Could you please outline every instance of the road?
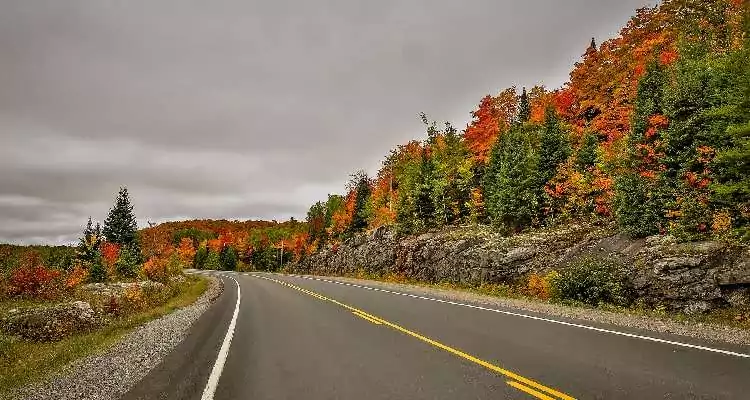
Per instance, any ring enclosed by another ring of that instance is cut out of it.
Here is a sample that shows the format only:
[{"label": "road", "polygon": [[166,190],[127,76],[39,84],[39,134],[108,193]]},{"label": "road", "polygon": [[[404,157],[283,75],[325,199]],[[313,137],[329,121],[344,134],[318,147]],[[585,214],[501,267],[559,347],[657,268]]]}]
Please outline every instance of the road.
[{"label": "road", "polygon": [[225,292],[193,326],[188,337],[165,360],[123,398],[132,399],[482,399],[750,399],[750,349],[705,343],[697,340],[561,319],[507,309],[486,309],[429,298],[347,284],[328,279],[270,274],[217,273],[225,283]]}]

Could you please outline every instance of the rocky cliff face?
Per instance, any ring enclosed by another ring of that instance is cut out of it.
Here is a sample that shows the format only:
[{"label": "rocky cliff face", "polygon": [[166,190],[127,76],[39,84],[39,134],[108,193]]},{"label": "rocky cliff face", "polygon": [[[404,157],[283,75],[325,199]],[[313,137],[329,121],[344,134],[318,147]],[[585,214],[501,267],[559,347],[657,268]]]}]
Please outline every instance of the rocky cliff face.
[{"label": "rocky cliff face", "polygon": [[631,283],[638,299],[649,305],[663,305],[673,309],[689,312],[700,312],[731,305],[742,306],[750,305],[750,249],[717,242],[678,243],[671,237],[657,236],[636,240],[629,239],[611,229],[580,225],[571,225],[563,228],[528,233],[506,237],[481,227],[458,228],[397,239],[391,230],[380,228],[367,235],[359,235],[339,245],[329,246],[291,268],[291,272],[330,275],[346,275],[361,271],[372,274],[395,274],[430,283],[445,282],[473,285],[484,283],[522,284],[530,273],[543,273],[563,268],[573,260],[584,255],[596,255],[616,258],[629,268]]}]

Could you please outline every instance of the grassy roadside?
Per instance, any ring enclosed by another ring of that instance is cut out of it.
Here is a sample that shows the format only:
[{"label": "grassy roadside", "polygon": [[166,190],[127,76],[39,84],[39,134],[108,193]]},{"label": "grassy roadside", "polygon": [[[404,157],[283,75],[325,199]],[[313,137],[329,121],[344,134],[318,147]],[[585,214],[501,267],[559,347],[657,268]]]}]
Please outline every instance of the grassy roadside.
[{"label": "grassy roadside", "polygon": [[568,301],[556,301],[548,299],[543,299],[523,293],[523,288],[519,288],[508,285],[498,284],[485,284],[478,286],[460,285],[448,282],[430,283],[407,278],[397,275],[385,275],[369,274],[362,271],[342,276],[348,278],[370,280],[379,282],[401,284],[433,289],[471,293],[476,295],[508,299],[512,299],[586,309],[593,309],[633,316],[651,318],[661,320],[667,320],[687,325],[698,324],[737,328],[750,331],[750,308],[744,309],[730,308],[715,310],[708,313],[688,315],[684,313],[670,312],[662,308],[649,308],[637,304],[627,307],[605,304],[595,307],[578,302]]},{"label": "grassy roadside", "polygon": [[169,313],[179,308],[192,304],[208,288],[208,279],[196,276],[188,276],[188,285],[186,289],[162,305],[114,320],[111,324],[92,332],[70,336],[58,342],[35,343],[0,334],[0,398],[7,396],[10,390],[20,387],[48,374],[56,371],[73,360],[98,352],[114,344],[124,335],[140,325]]}]

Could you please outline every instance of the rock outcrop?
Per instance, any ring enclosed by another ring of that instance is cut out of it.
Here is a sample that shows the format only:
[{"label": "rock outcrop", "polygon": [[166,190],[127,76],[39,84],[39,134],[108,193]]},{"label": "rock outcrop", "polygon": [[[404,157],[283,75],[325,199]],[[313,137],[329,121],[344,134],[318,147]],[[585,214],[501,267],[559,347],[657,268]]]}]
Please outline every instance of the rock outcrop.
[{"label": "rock outcrop", "polygon": [[11,310],[1,321],[2,330],[7,334],[20,336],[26,339],[37,341],[56,341],[74,333],[86,331],[96,326],[100,323],[99,319],[89,303],[81,301],[73,301],[52,306],[31,308],[22,310]]},{"label": "rock outcrop", "polygon": [[360,272],[376,275],[394,274],[429,283],[448,282],[474,286],[483,283],[520,284],[531,273],[543,274],[563,267],[585,254],[617,258],[628,267],[632,285],[638,299],[649,306],[662,305],[671,309],[689,312],[700,312],[730,305],[742,306],[750,304],[750,249],[713,241],[680,243],[668,236],[657,236],[634,240],[607,228],[577,225],[510,236],[503,236],[484,227],[464,227],[400,238],[387,228],[380,228],[367,235],[359,235],[339,245],[329,246],[291,268],[291,272],[331,275],[348,275]]}]

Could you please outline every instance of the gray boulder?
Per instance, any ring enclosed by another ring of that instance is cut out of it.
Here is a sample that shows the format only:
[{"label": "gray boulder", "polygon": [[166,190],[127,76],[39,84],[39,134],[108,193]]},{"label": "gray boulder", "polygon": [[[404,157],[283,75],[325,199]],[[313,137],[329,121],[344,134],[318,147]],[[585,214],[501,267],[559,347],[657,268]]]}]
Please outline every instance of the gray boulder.
[{"label": "gray boulder", "polygon": [[89,303],[81,301],[75,301],[51,306],[30,308],[21,310],[17,309],[11,310],[2,320],[2,330],[7,334],[20,336],[26,339],[37,341],[57,341],[72,334],[89,330],[99,325],[100,321]]}]

